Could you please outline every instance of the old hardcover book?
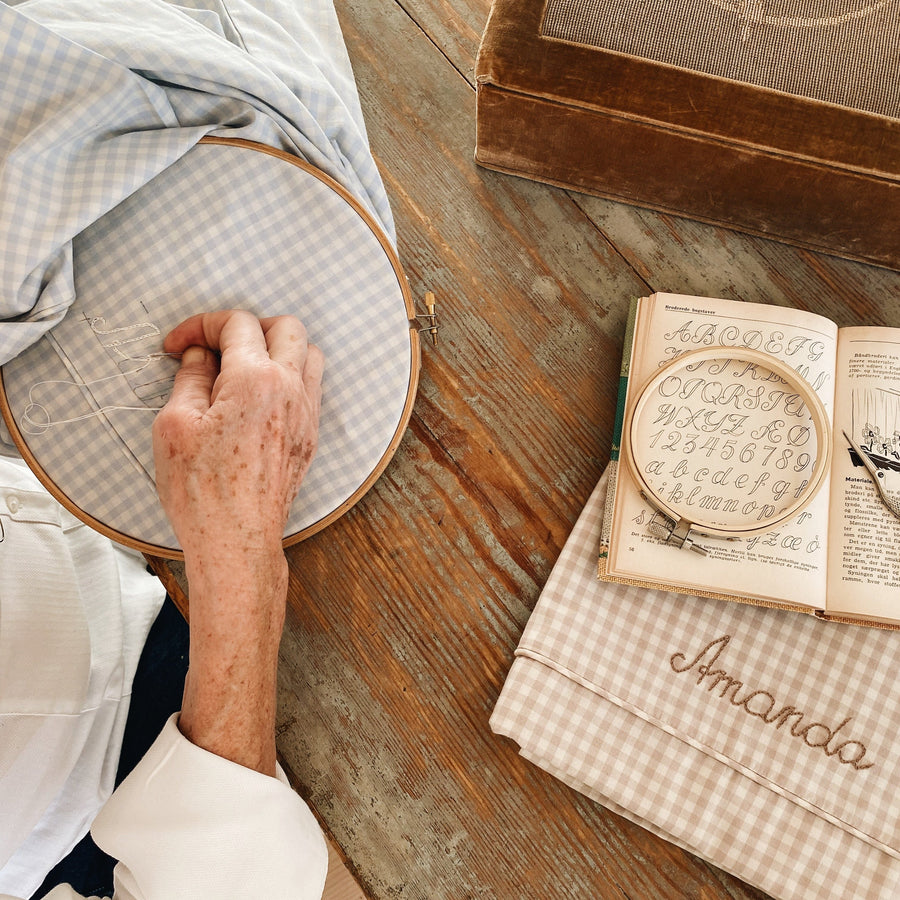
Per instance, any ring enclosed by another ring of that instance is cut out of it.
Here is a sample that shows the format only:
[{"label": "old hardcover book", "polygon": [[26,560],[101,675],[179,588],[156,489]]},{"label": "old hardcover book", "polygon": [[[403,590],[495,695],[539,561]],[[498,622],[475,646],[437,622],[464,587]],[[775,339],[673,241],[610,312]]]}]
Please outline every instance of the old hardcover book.
[{"label": "old hardcover book", "polygon": [[900,197],[900,59],[896,3],[843,0],[771,0],[767,3],[706,0],[493,0],[476,63],[476,162],[493,169],[865,261],[900,269],[900,231],[884,210],[897,208]]},{"label": "old hardcover book", "polygon": [[[692,594],[799,610],[827,619],[900,628],[900,520],[883,500],[875,484],[900,480],[900,329],[877,327],[841,328],[823,316],[790,308],[670,294],[657,294],[634,301],[625,340],[609,492],[600,551],[599,575],[606,580],[666,588]],[[652,467],[663,490],[700,510],[730,509],[745,514],[755,528],[752,535],[731,539],[696,537],[706,556],[664,543],[648,525],[659,511],[637,480],[644,476],[620,455],[623,435],[642,390],[667,363],[694,349],[723,347],[723,357],[738,361],[752,351],[770,355],[802,377],[820,398],[832,451],[819,491],[797,514],[768,528],[766,519],[781,498],[800,496],[816,463],[816,448],[794,415],[797,399],[775,375],[742,386],[723,365],[714,378],[706,369],[664,380],[664,399],[641,409],[646,421],[640,465]],[[749,429],[749,412],[768,409],[764,426]]]}]

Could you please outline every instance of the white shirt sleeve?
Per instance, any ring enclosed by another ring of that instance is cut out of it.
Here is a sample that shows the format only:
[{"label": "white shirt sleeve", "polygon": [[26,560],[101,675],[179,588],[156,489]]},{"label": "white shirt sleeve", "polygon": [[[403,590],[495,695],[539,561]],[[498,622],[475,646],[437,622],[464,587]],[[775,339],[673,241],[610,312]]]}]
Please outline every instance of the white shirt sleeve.
[{"label": "white shirt sleeve", "polygon": [[[321,830],[305,802],[290,788],[280,767],[275,779],[217,756],[189,742],[176,727],[177,715],[171,717],[150,750],[102,808],[91,830],[96,844],[119,861],[115,871],[115,900],[170,900],[175,897],[193,900],[253,897],[268,900],[320,900],[327,870],[327,850]],[[47,900],[75,900],[81,896],[65,884],[48,893]]]}]

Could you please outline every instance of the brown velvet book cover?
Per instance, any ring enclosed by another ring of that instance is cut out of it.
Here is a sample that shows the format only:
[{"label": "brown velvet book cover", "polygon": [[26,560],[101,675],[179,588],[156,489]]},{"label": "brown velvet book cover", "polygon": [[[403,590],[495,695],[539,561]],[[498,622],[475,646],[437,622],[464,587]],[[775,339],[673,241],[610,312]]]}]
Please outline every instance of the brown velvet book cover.
[{"label": "brown velvet book cover", "polygon": [[[486,167],[900,270],[900,232],[886,210],[900,208],[900,41],[881,4],[852,4],[847,0],[805,0],[805,15],[756,14],[727,0],[680,0],[676,3],[640,2],[626,17],[620,4],[563,0],[495,0],[483,38],[476,68],[477,94],[476,160]],[[665,40],[659,34],[666,19]]]}]

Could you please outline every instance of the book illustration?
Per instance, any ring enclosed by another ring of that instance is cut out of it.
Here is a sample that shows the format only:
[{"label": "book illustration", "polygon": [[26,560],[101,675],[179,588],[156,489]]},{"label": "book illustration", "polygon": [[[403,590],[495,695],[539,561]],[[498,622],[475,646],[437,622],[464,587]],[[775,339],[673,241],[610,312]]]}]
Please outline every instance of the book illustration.
[{"label": "book illustration", "polygon": [[[900,392],[877,387],[855,388],[851,391],[851,427],[847,436],[854,438],[876,468],[900,472]],[[851,456],[854,466],[864,466],[864,462],[851,448]]]},{"label": "book illustration", "polygon": [[900,473],[892,468],[882,468],[874,461],[869,453],[857,444],[845,431],[844,436],[850,444],[851,453],[856,458],[852,460],[855,467],[858,460],[871,478],[885,507],[896,517],[900,520]]},{"label": "book illustration", "polygon": [[[854,468],[863,467],[872,479],[883,503],[893,515],[900,519],[900,392],[881,388],[856,388],[851,391],[851,418],[855,421],[850,433],[843,432],[850,446],[848,451]],[[851,435],[855,432],[862,435],[862,443],[857,443]],[[858,421],[865,422],[860,428]]]}]

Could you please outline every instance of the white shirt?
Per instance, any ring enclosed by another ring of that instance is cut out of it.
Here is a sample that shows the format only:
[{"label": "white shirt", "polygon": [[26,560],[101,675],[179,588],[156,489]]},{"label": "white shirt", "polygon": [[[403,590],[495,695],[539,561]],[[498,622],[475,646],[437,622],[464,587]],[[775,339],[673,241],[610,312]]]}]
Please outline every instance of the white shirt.
[{"label": "white shirt", "polygon": [[74,518],[47,493],[21,460],[0,458],[0,714],[0,891],[26,897],[39,886],[47,871],[79,841],[113,787],[135,669],[148,632],[165,596],[164,590],[140,556],[113,544]]},{"label": "white shirt", "polygon": [[[92,828],[92,836],[103,850],[121,860],[115,871],[115,900],[171,900],[175,898],[266,898],[270,900],[319,900],[323,890],[327,867],[327,851],[322,832],[305,803],[293,792],[279,767],[277,779],[220,758],[190,743],[179,733],[174,715],[145,757],[111,797]],[[81,896],[67,886],[59,886],[47,896],[53,900],[74,900]]]},{"label": "white shirt", "polygon": [[[138,555],[122,549],[77,521],[49,496],[22,462],[0,456],[0,859],[0,900],[29,897],[52,867],[90,828],[96,844],[120,862],[114,872],[118,900],[184,897],[197,898],[236,896],[316,900],[322,895],[328,856],[321,830],[305,803],[292,791],[281,769],[273,779],[197,748],[181,735],[174,715],[143,759],[107,802],[113,787],[134,673],[146,636],[165,595]],[[66,885],[50,893],[53,900],[71,900],[80,896]]]}]

